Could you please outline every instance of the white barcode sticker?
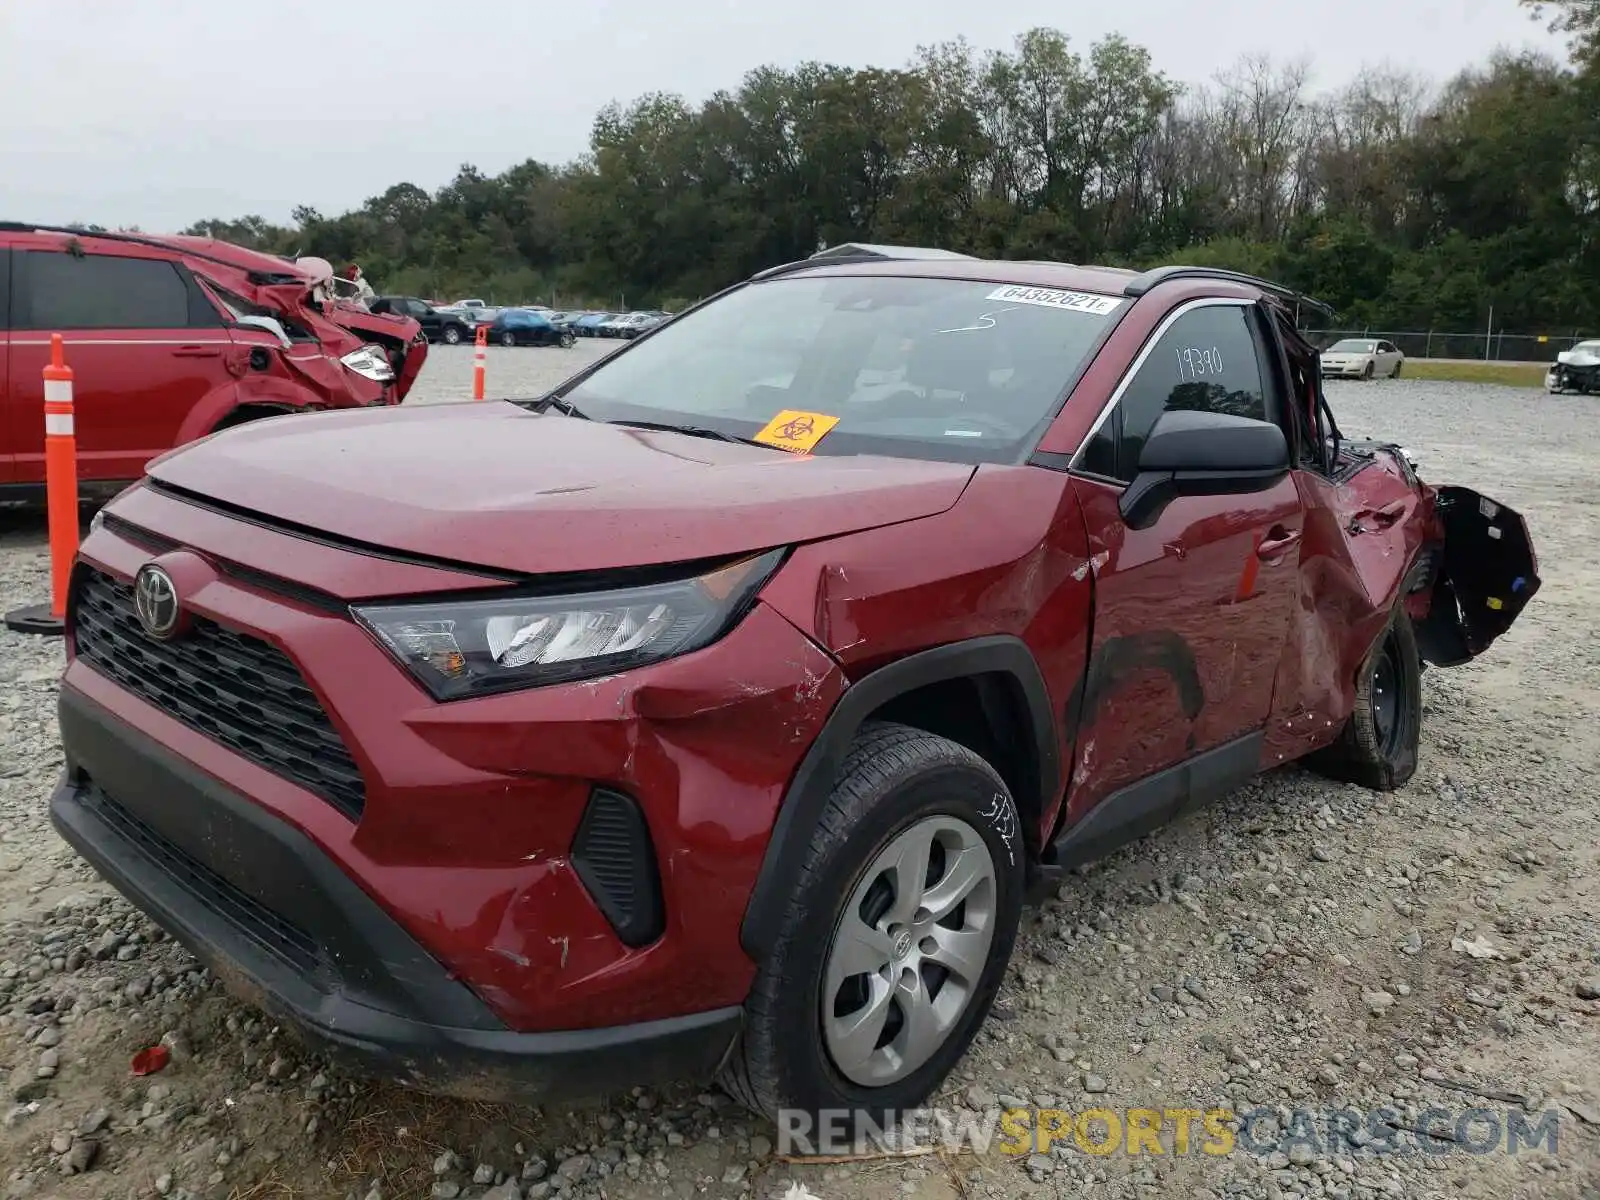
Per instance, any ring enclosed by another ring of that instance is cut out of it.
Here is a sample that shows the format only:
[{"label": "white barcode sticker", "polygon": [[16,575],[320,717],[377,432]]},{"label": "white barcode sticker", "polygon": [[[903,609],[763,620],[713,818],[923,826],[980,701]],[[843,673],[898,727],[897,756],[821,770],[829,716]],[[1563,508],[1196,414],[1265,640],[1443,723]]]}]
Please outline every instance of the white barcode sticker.
[{"label": "white barcode sticker", "polygon": [[1479,506],[1481,515],[1487,519],[1492,520],[1495,518],[1499,510],[1497,505],[1492,501],[1485,497],[1480,497],[1480,504]]},{"label": "white barcode sticker", "polygon": [[1114,311],[1124,303],[1121,299],[1105,296],[1059,289],[1008,285],[991,292],[985,299],[1017,304],[1025,304],[1104,316]]}]

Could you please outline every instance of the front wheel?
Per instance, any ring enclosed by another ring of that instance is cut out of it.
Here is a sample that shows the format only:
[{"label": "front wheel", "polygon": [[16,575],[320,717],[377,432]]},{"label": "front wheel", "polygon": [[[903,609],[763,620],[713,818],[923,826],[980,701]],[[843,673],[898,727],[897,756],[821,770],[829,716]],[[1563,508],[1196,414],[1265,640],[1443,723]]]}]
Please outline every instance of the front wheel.
[{"label": "front wheel", "polygon": [[457,326],[451,325],[444,328],[442,335],[442,340],[449,345],[458,345],[463,339],[462,330]]},{"label": "front wheel", "polygon": [[1356,682],[1354,707],[1337,741],[1307,759],[1307,765],[1330,777],[1381,791],[1394,790],[1408,781],[1416,770],[1421,727],[1421,665],[1414,629],[1404,610],[1400,609],[1361,667]]},{"label": "front wheel", "polygon": [[560,334],[559,340],[559,345],[563,348],[571,348],[575,342],[574,336],[569,330]]},{"label": "front wheel", "polygon": [[500,341],[503,346],[512,347],[516,346],[517,340],[515,333],[509,330],[505,330],[500,336]]},{"label": "front wheel", "polygon": [[1369,361],[1363,368],[1360,377],[1364,381],[1369,381],[1373,379],[1374,375],[1374,364]]},{"label": "front wheel", "polygon": [[746,1005],[746,1028],[721,1080],[732,1096],[774,1120],[781,1109],[848,1111],[877,1119],[915,1107],[935,1089],[968,1048],[991,1006],[1013,949],[1022,903],[1025,852],[1017,809],[1004,782],[986,761],[953,741],[902,725],[871,722],[860,731],[845,758],[822,818],[804,854],[805,864],[772,951],[761,968]]}]

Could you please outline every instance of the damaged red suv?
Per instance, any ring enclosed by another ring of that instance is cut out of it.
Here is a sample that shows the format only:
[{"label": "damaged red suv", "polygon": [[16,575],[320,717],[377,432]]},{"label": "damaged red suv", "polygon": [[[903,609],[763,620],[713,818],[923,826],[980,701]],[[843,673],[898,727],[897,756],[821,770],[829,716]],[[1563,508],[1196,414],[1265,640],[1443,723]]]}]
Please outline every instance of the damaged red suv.
[{"label": "damaged red suv", "polygon": [[68,767],[51,804],[56,827],[96,868],[245,997],[396,1080],[458,1095],[545,1095],[716,1073],[752,1108],[895,1110],[920,1102],[958,1060],[991,1006],[1031,887],[1291,759],[1376,789],[1404,785],[1417,764],[1423,663],[1461,664],[1502,634],[1540,585],[1526,527],[1517,514],[1467,489],[1424,484],[1400,449],[1342,438],[1320,389],[1317,351],[1295,331],[1300,298],[1248,277],[1186,267],[1135,272],[876,249],[775,268],[669,321],[539,399],[265,421],[168,454],[102,513],[74,570],[60,727]]},{"label": "damaged red suv", "polygon": [[0,221],[0,487],[35,488],[44,481],[43,367],[49,362],[51,333],[62,333],[68,362],[74,373],[78,475],[85,483],[124,482],[140,478],[152,456],[225,427],[289,412],[395,404],[403,399],[424,363],[428,347],[417,322],[314,296],[318,282],[300,264],[211,239],[71,230]]}]

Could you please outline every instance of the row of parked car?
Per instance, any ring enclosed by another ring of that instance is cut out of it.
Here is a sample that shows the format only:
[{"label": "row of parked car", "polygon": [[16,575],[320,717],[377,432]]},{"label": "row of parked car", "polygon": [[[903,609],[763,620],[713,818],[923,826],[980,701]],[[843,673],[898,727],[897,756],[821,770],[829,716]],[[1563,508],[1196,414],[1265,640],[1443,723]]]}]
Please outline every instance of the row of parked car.
[{"label": "row of parked car", "polygon": [[369,301],[370,311],[408,316],[418,321],[429,341],[455,345],[475,338],[478,327],[488,326],[488,341],[503,345],[557,345],[570,348],[577,336],[632,339],[671,315],[659,310],[644,310],[625,313],[591,310],[555,310],[543,305],[489,306],[480,299],[466,299],[445,305],[415,297],[382,294]]}]

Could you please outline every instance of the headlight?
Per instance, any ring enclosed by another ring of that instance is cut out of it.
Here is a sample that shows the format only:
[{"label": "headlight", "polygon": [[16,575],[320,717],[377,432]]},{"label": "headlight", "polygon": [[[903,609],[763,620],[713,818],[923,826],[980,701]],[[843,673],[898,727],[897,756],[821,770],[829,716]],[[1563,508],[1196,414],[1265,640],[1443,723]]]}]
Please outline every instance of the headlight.
[{"label": "headlight", "polygon": [[386,383],[394,379],[394,371],[383,348],[372,344],[368,344],[341,357],[340,362],[355,373],[375,382]]},{"label": "headlight", "polygon": [[466,602],[353,607],[354,616],[440,701],[615,673],[690,652],[716,640],[742,616],[755,594],[781,562],[783,550],[775,550],[691,579],[618,590],[557,596],[529,596]]}]

